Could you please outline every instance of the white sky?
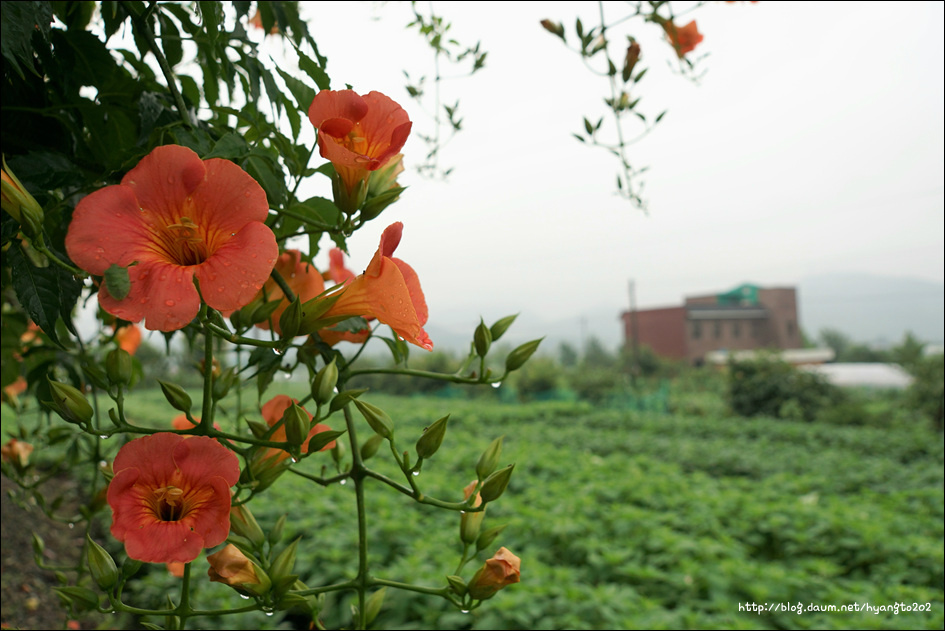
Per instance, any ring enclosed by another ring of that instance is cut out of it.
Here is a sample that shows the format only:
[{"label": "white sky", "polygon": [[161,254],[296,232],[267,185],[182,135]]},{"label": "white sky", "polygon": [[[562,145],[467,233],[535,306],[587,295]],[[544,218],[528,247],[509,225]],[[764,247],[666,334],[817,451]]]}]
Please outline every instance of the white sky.
[{"label": "white sky", "polygon": [[[448,182],[424,179],[409,169],[425,152],[425,145],[413,136],[404,150],[408,171],[400,180],[411,187],[394,206],[351,240],[352,267],[364,267],[375,250],[380,231],[396,219],[406,224],[398,255],[417,269],[434,319],[445,325],[522,312],[557,321],[603,307],[626,308],[628,279],[635,278],[639,307],[677,304],[684,295],[726,290],[746,280],[765,285],[792,284],[807,276],[835,272],[860,272],[943,281],[943,227],[943,117],[943,4],[935,3],[708,4],[679,21],[695,18],[705,39],[694,52],[709,55],[700,65],[708,71],[698,86],[674,73],[674,55],[657,26],[631,21],[649,71],[636,95],[650,117],[668,108],[664,122],[629,151],[632,163],[651,166],[645,182],[651,211],[645,215],[614,194],[618,161],[603,150],[580,144],[570,134],[582,129],[582,116],[601,117],[607,81],[589,74],[578,57],[538,25],[542,17],[564,22],[571,40],[577,10],[588,28],[596,22],[597,2],[497,3],[436,2],[434,8],[454,25],[450,33],[465,45],[480,40],[488,56],[485,69],[469,78],[444,83],[444,102],[459,100],[465,128],[443,151],[443,165],[456,167]],[[432,131],[432,122],[405,93],[403,72],[432,75],[432,55],[415,31],[404,28],[410,17],[407,3],[312,3],[310,28],[328,62],[335,90],[349,83],[360,93],[378,89],[403,104],[414,122],[414,133]],[[625,3],[606,3],[607,17],[618,17]],[[283,46],[271,37],[266,46]]]}]

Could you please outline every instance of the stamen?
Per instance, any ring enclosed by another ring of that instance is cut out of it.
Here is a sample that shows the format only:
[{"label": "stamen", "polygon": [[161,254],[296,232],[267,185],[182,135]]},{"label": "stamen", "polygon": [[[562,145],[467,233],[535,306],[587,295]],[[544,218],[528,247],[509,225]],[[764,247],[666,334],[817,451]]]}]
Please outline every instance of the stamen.
[{"label": "stamen", "polygon": [[188,217],[182,217],[179,223],[167,225],[164,240],[167,253],[174,263],[183,266],[198,265],[204,262],[209,256],[207,245],[199,233],[199,226]]}]

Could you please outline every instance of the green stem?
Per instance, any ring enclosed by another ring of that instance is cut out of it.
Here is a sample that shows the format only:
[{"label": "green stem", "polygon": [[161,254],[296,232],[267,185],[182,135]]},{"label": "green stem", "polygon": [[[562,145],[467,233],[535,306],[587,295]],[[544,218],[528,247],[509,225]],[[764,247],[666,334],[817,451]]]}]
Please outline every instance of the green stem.
[{"label": "green stem", "polygon": [[463,377],[453,374],[446,374],[413,369],[399,368],[368,368],[348,373],[350,378],[358,375],[375,374],[395,374],[426,378],[460,384],[473,384],[498,383],[504,380],[507,375],[495,376],[486,379],[481,375],[475,378]]},{"label": "green stem", "polygon": [[270,275],[283,292],[286,299],[290,303],[294,302],[296,297],[294,292],[279,272],[275,269],[273,269]]},{"label": "green stem", "polygon": [[224,340],[234,344],[243,344],[249,346],[272,348],[279,348],[283,345],[281,341],[275,341],[259,340],[254,338],[250,338],[238,335],[210,322],[204,322],[205,327],[219,337]]},{"label": "green stem", "polygon": [[366,512],[364,489],[364,479],[367,471],[361,458],[354,419],[350,410],[350,405],[343,408],[352,454],[352,468],[350,474],[355,487],[358,527],[358,573],[355,582],[358,598],[359,615],[355,623],[357,629],[364,629],[363,614],[365,609],[366,595],[369,586],[368,567],[368,548]]},{"label": "green stem", "polygon": [[[212,427],[213,403],[213,334],[209,327],[205,327],[204,334],[204,375],[202,410],[202,415],[200,425],[201,433],[205,435]],[[206,322],[207,312],[207,308],[206,304],[202,304],[200,310],[200,319]]]},{"label": "green stem", "polygon": [[371,586],[385,586],[403,590],[432,595],[447,597],[450,593],[450,587],[435,588],[427,587],[383,579],[376,578],[371,580]]},{"label": "green stem", "polygon": [[172,68],[157,43],[153,33],[145,18],[137,14],[127,1],[120,2],[125,10],[131,17],[133,23],[141,33],[148,44],[149,49],[155,57],[164,75],[178,111],[184,124],[188,127],[194,127],[196,123],[192,119],[177,85],[177,81]]},{"label": "green stem", "polygon": [[50,250],[45,245],[32,243],[33,248],[47,257],[50,261],[77,276],[86,277],[87,273],[81,269],[71,266],[60,259]]},{"label": "green stem", "polygon": [[279,214],[296,219],[303,222],[307,225],[319,228],[327,232],[340,232],[340,227],[336,225],[329,225],[329,224],[314,220],[310,217],[305,216],[300,214],[294,213],[285,209],[279,209]]}]

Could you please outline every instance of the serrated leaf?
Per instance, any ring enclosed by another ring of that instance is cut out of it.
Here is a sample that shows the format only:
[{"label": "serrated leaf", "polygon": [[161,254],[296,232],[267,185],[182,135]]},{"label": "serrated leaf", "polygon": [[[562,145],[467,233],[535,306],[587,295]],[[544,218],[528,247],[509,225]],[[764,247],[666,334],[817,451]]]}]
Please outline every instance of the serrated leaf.
[{"label": "serrated leaf", "polygon": [[2,21],[0,21],[0,49],[3,57],[20,77],[24,77],[24,69],[35,74],[31,41],[34,32],[38,29],[46,38],[53,18],[50,2],[4,2],[3,7]]}]

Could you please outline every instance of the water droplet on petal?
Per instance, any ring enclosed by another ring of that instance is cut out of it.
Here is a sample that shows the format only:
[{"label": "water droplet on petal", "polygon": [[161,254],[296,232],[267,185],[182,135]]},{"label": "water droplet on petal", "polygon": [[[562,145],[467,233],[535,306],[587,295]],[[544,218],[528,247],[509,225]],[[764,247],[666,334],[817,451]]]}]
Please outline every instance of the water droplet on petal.
[{"label": "water droplet on petal", "polygon": [[175,306],[176,302],[174,300],[168,299],[169,300],[165,300],[165,305],[169,307],[171,307]]},{"label": "water droplet on petal", "polygon": [[251,197],[251,192],[248,190],[244,192],[244,196],[248,198],[249,197]]},{"label": "water droplet on petal", "polygon": [[173,176],[168,176],[167,179],[168,183],[174,183],[175,180]]},{"label": "water droplet on petal", "polygon": [[146,297],[142,298],[139,301],[140,304],[145,304],[150,300]]}]

